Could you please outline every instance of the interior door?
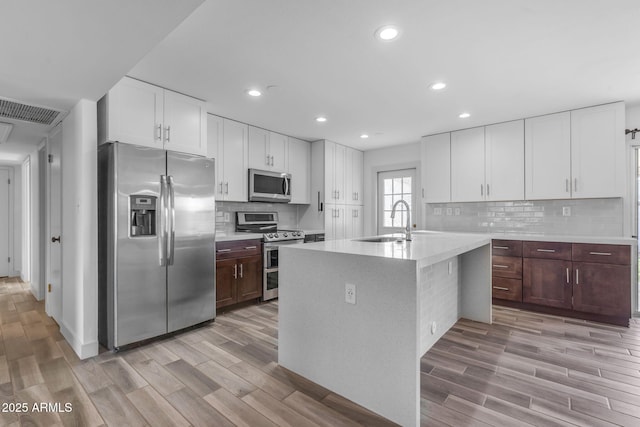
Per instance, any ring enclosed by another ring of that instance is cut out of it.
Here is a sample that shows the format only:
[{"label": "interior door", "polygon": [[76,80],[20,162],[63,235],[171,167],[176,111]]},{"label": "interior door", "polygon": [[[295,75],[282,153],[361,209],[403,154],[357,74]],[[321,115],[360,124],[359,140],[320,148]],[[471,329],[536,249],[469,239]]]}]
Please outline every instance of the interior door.
[{"label": "interior door", "polygon": [[167,295],[168,299],[167,318],[168,331],[170,332],[212,319],[215,315],[215,201],[214,191],[215,173],[213,160],[179,153],[167,152],[167,172],[170,182],[170,198],[174,199],[170,206],[170,233],[173,237],[169,253],[170,260],[167,272]]},{"label": "interior door", "polygon": [[0,277],[8,276],[11,270],[9,241],[10,237],[9,216],[10,203],[9,188],[9,169],[0,169]]},{"label": "interior door", "polygon": [[50,136],[48,143],[48,152],[49,156],[48,171],[49,182],[48,189],[48,207],[49,211],[48,236],[48,261],[47,265],[48,277],[48,291],[45,298],[45,307],[48,315],[60,323],[62,312],[62,231],[62,201],[61,150],[63,134],[60,125]]}]

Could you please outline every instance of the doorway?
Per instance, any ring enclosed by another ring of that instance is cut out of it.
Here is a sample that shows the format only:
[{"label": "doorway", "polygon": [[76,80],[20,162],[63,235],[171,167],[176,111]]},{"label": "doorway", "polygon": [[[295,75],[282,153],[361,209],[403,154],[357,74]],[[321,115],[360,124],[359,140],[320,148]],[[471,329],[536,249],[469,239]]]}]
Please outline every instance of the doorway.
[{"label": "doorway", "polygon": [[11,260],[11,244],[13,237],[11,220],[12,220],[11,214],[13,205],[10,190],[11,169],[7,168],[0,168],[0,277],[9,276],[13,271]]},{"label": "doorway", "polygon": [[[416,210],[415,206],[416,196],[416,169],[403,169],[390,171],[378,172],[377,223],[378,234],[383,234],[403,232],[406,226],[407,219],[407,215],[411,215],[411,225],[414,229],[416,221]],[[396,212],[395,218],[391,218],[393,205],[399,200],[404,200],[409,206],[409,212],[403,204],[398,205]]]},{"label": "doorway", "polygon": [[62,199],[61,155],[63,132],[59,125],[49,137],[48,146],[48,169],[47,207],[49,220],[47,226],[48,233],[46,234],[49,239],[47,243],[48,250],[47,257],[47,290],[45,298],[45,309],[48,315],[60,323],[62,308]]}]

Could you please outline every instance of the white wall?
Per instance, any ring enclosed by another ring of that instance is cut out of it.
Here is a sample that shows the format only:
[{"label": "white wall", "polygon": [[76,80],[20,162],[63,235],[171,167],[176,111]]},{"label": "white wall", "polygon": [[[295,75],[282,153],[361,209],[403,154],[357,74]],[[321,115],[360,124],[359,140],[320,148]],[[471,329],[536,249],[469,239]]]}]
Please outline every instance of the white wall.
[{"label": "white wall", "polygon": [[62,224],[64,243],[62,247],[63,270],[62,277],[62,314],[61,331],[76,353],[82,358],[90,357],[98,354],[97,326],[97,139],[97,115],[96,102],[81,100],[72,110],[63,123],[62,163],[64,168],[62,172],[63,199],[62,208]]},{"label": "white wall", "polygon": [[417,228],[421,228],[420,220],[422,219],[420,198],[421,183],[421,155],[420,142],[414,143],[367,151],[364,152],[364,235],[371,235],[377,234],[377,220],[376,216],[377,190],[377,173],[383,171],[412,168],[416,168],[417,201],[416,208],[416,218],[411,221],[417,224]]}]

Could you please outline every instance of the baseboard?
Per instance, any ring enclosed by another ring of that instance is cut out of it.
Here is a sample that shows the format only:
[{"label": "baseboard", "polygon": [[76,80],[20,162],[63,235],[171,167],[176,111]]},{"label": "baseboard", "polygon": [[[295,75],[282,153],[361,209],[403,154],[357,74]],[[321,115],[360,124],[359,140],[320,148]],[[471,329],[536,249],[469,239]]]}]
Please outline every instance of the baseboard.
[{"label": "baseboard", "polygon": [[80,342],[76,337],[64,323],[65,322],[61,322],[59,326],[60,328],[60,332],[70,345],[79,358],[82,359],[91,358],[89,357],[97,356],[99,352],[99,345],[97,340],[85,343]]}]

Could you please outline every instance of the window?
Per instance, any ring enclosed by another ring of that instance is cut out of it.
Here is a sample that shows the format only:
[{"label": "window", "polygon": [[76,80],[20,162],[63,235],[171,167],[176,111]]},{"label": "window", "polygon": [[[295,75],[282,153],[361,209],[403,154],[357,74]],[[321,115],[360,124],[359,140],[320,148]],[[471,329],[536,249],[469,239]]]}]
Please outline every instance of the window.
[{"label": "window", "polygon": [[408,212],[403,203],[397,206],[395,218],[391,218],[392,209],[394,204],[400,200],[404,200],[409,206],[409,210],[411,214],[412,223],[415,223],[415,209],[414,205],[415,195],[415,169],[407,169],[403,170],[380,172],[378,174],[378,233],[382,234],[398,232],[402,231],[406,226]]}]

